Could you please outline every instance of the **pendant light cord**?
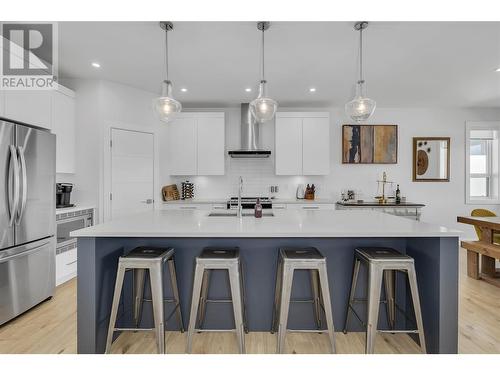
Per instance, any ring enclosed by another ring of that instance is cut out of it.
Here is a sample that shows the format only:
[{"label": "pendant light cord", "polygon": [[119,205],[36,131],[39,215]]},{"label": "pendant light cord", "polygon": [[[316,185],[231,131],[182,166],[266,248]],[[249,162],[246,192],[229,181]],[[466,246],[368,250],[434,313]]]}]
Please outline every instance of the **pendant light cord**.
[{"label": "pendant light cord", "polygon": [[359,69],[359,81],[362,82],[363,82],[363,33],[363,28],[360,28],[359,33],[360,31],[359,46],[359,60],[360,64]]},{"label": "pendant light cord", "polygon": [[265,31],[263,26],[262,31],[262,66],[261,68],[262,72],[261,81],[264,81],[265,79],[265,62],[264,64],[265,58],[265,51],[264,44],[265,42],[264,37],[264,33]]},{"label": "pendant light cord", "polygon": [[165,59],[166,75],[166,79],[168,82],[169,78],[169,68],[168,49],[168,30],[165,30]]}]

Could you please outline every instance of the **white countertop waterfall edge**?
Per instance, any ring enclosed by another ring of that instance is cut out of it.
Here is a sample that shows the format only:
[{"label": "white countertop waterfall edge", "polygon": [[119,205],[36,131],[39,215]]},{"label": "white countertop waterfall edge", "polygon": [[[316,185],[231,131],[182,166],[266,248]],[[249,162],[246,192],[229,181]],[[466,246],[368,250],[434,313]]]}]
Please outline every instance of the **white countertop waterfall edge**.
[{"label": "white countertop waterfall edge", "polygon": [[72,232],[71,237],[213,237],[236,238],[240,237],[259,238],[304,237],[326,238],[331,237],[459,237],[462,232],[437,225],[403,218],[375,211],[295,210],[274,210],[275,217],[265,217],[258,219],[251,217],[238,218],[234,217],[208,217],[210,211],[198,210],[191,211],[175,210],[156,210],[151,212],[134,215]]}]

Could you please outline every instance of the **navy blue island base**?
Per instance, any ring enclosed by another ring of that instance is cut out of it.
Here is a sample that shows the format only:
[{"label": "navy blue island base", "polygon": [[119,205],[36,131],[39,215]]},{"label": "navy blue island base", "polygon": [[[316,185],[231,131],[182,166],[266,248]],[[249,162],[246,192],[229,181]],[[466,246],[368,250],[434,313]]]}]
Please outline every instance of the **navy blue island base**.
[{"label": "navy blue island base", "polygon": [[[351,279],[354,249],[359,246],[382,246],[394,248],[413,257],[415,261],[428,353],[457,353],[458,331],[458,237],[385,237],[365,238],[325,237],[289,238],[277,237],[255,238],[229,238],[207,237],[203,238],[173,237],[156,238],[140,237],[79,237],[78,242],[78,272],[77,345],[78,353],[104,353],[115,280],[118,257],[138,246],[174,247],[182,314],[185,327],[188,323],[195,258],[205,246],[239,247],[244,266],[248,327],[250,331],[269,331],[271,327],[272,309],[278,252],[279,247],[315,246],[327,257],[328,276],[336,331],[342,331]],[[233,328],[233,318],[230,304],[212,304],[207,307],[205,328]],[[290,309],[289,328],[314,328],[312,306],[308,304],[293,304]],[[117,326],[132,326],[132,275],[126,275],[121,305],[118,313]],[[213,298],[228,297],[230,293],[225,274],[221,271],[213,275],[209,293]],[[307,273],[299,272],[295,275],[292,295],[297,298],[310,296],[310,286]],[[396,300],[400,306],[410,311],[411,303],[404,278],[398,275]],[[149,305],[145,304],[142,326],[152,327],[152,313]],[[379,329],[385,328],[385,309],[380,308]],[[355,319],[351,319],[351,331],[362,331],[363,327]],[[398,314],[399,325],[406,328],[413,324]],[[357,295],[361,297],[366,290],[366,283],[361,279]],[[175,318],[167,323],[167,330],[178,330]],[[165,277],[165,294],[170,293],[169,277]],[[358,310],[363,318],[365,309],[361,306]]]}]

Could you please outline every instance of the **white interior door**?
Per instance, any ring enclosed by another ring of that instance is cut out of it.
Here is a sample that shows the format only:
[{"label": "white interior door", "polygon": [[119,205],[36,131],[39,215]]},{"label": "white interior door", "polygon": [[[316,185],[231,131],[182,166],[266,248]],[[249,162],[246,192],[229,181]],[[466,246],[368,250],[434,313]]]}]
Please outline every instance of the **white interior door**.
[{"label": "white interior door", "polygon": [[118,129],[111,129],[111,193],[110,197],[111,215],[111,219],[115,219],[137,213],[153,210],[154,206],[154,135],[150,133]]}]

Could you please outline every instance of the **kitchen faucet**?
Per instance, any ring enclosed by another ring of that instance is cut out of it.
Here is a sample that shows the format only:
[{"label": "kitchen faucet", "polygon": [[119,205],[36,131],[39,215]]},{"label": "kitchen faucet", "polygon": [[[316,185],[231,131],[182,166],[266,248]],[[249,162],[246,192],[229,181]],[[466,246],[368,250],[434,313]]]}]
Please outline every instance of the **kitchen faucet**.
[{"label": "kitchen faucet", "polygon": [[238,201],[238,210],[237,217],[240,218],[242,217],[242,204],[241,199],[243,187],[243,180],[241,176],[239,178]]}]

